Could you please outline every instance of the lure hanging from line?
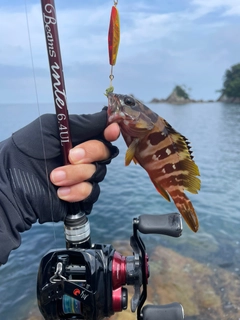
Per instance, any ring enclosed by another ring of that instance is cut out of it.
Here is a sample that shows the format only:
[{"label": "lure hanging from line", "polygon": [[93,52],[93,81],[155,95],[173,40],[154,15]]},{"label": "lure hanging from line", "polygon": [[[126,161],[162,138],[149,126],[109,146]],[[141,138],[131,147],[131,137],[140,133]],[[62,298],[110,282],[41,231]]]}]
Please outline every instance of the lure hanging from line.
[{"label": "lure hanging from line", "polygon": [[114,1],[114,6],[112,6],[112,10],[111,11],[109,28],[108,35],[108,43],[109,59],[109,63],[111,66],[111,72],[109,77],[110,79],[110,85],[108,89],[106,89],[106,95],[108,95],[108,93],[113,92],[114,89],[112,85],[112,81],[114,78],[113,71],[113,67],[116,63],[119,45],[120,39],[120,22],[119,15],[117,7],[118,1]]},{"label": "lure hanging from line", "polygon": [[119,14],[116,5],[117,5],[117,1],[115,1],[111,11],[110,20],[109,30],[108,34],[108,38],[109,58],[109,62],[111,66],[114,66],[116,63],[117,56],[120,39],[120,25]]}]

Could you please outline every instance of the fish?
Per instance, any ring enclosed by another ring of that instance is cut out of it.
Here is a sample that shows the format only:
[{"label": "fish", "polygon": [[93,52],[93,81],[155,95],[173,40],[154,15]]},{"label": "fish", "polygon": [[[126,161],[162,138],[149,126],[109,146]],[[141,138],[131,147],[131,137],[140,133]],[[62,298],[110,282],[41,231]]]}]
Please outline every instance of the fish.
[{"label": "fish", "polygon": [[201,185],[199,168],[193,159],[192,151],[189,140],[184,136],[175,130],[168,122],[132,96],[113,93],[108,93],[108,106],[107,111],[109,124],[115,122],[119,124],[121,133],[125,141],[128,148],[125,157],[125,165],[128,166],[132,161],[136,164],[140,164],[147,172],[153,184],[159,193],[168,201],[172,199],[185,221],[192,231],[197,232],[199,228],[198,218],[194,208],[191,202],[184,192],[185,190],[196,195],[200,189]]}]

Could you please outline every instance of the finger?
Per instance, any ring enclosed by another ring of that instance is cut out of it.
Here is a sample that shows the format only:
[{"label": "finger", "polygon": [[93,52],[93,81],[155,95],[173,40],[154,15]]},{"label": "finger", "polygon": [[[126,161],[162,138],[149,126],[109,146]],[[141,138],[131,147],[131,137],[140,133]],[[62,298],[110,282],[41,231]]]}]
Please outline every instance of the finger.
[{"label": "finger", "polygon": [[51,182],[57,186],[71,186],[89,179],[93,176],[96,170],[96,166],[93,164],[78,164],[76,165],[67,165],[63,167],[59,167],[55,169],[51,172],[50,177]]},{"label": "finger", "polygon": [[105,139],[111,142],[112,141],[116,141],[120,134],[120,128],[118,124],[117,123],[113,123],[111,124],[105,129],[104,134]]},{"label": "finger", "polygon": [[65,201],[72,202],[76,202],[81,201],[85,199],[91,194],[92,190],[92,184],[88,182],[82,182],[75,185],[67,187],[62,187],[58,188],[57,193],[59,198]]},{"label": "finger", "polygon": [[110,152],[108,148],[100,141],[96,140],[91,140],[81,144],[70,150],[69,155],[69,159],[70,163],[75,164],[91,163],[108,159],[110,156]]}]

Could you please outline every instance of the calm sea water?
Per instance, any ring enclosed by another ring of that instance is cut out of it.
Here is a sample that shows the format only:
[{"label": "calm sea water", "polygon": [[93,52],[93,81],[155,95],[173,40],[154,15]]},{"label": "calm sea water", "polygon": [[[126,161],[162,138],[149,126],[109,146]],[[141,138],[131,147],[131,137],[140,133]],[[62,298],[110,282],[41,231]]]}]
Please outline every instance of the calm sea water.
[{"label": "calm sea water", "polygon": [[[163,104],[148,105],[155,111],[163,117],[177,130],[187,137],[191,142],[194,158],[200,169],[201,174],[202,188],[198,195],[188,194],[193,203],[200,221],[200,230],[196,235],[189,230],[185,223],[183,234],[178,240],[162,236],[143,236],[148,248],[160,244],[170,247],[184,255],[191,257],[201,262],[213,266],[226,265],[229,270],[239,273],[240,265],[240,161],[240,105],[231,105],[219,103],[203,103],[179,106]],[[128,239],[132,230],[132,218],[144,213],[159,214],[177,211],[173,203],[167,203],[156,191],[144,170],[138,166],[132,164],[128,167],[124,167],[124,158],[126,147],[121,137],[116,143],[120,150],[120,154],[108,168],[108,175],[101,184],[101,195],[90,217],[92,240],[96,242],[103,242],[108,243],[120,239]],[[0,269],[0,319],[25,320],[36,299],[36,279],[38,267],[41,258],[48,250],[65,246],[62,223],[57,224],[49,223],[44,225],[34,225],[31,230],[22,235],[22,244],[20,248],[12,253],[7,264]],[[38,116],[37,107],[32,105],[22,106],[0,105],[1,114],[5,116],[0,125],[0,137],[3,139]],[[92,113],[101,109],[103,103],[98,104],[71,104],[68,110],[72,113]],[[41,114],[53,111],[53,107],[49,105],[41,105],[40,110]]]}]

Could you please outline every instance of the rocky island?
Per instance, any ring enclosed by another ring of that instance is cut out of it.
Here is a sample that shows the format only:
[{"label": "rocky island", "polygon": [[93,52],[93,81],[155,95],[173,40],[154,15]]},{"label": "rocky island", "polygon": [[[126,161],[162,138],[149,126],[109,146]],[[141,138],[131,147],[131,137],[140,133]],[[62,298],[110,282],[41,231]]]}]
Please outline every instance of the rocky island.
[{"label": "rocky island", "polygon": [[177,85],[173,90],[169,96],[168,95],[167,99],[160,99],[154,98],[149,102],[152,103],[163,103],[178,104],[195,103],[210,102],[214,102],[214,100],[211,100],[205,101],[201,99],[202,100],[195,100],[190,98],[189,95],[181,86]]}]

